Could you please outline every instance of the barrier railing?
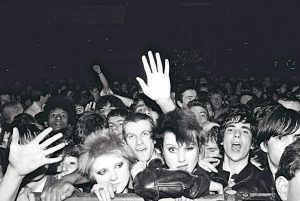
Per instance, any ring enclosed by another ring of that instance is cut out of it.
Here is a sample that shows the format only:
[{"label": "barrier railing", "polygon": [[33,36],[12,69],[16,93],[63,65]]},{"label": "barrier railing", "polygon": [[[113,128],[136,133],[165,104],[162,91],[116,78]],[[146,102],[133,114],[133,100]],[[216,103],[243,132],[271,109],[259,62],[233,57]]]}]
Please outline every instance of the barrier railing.
[{"label": "barrier railing", "polygon": [[[275,200],[275,195],[270,193],[238,193],[237,198],[238,201],[242,201],[246,200],[251,201],[271,201]],[[74,195],[66,200],[67,201],[98,201],[97,197],[93,194],[89,193],[74,193]],[[134,194],[128,193],[130,194],[119,194],[112,200],[115,201],[144,201],[144,199],[135,194]],[[195,199],[195,201],[224,201],[224,196],[222,195],[209,195],[207,196]],[[41,201],[40,197],[40,193],[36,193],[35,196],[35,200],[37,201]],[[165,199],[162,201],[167,201],[172,199]]]}]

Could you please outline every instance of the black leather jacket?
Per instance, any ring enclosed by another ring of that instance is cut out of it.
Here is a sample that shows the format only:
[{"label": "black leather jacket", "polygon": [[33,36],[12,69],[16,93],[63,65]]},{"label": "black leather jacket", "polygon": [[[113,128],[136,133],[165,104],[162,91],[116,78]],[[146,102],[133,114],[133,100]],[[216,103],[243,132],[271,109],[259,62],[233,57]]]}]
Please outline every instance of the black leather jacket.
[{"label": "black leather jacket", "polygon": [[[259,176],[261,171],[249,161],[246,167],[238,174],[232,175],[232,179],[234,179],[235,185],[231,188],[239,192],[255,193],[258,193],[258,189],[257,184],[256,182]],[[215,168],[218,170],[218,174],[213,172],[209,175],[211,176],[211,180],[222,184],[224,188],[227,187],[230,174],[229,172],[222,169],[223,164],[222,160],[219,165]]]},{"label": "black leather jacket", "polygon": [[268,167],[265,170],[261,171],[261,172],[256,182],[256,184],[258,188],[258,193],[273,193],[275,197],[275,200],[278,201],[280,200],[279,196],[277,192],[275,182],[272,173]]},{"label": "black leather jacket", "polygon": [[166,168],[166,167],[160,159],[155,159],[151,161],[146,169],[136,175],[133,181],[133,185],[135,193],[142,197],[146,200],[158,200],[162,198],[177,198],[183,196],[192,199],[201,197],[209,194],[210,179],[208,174],[202,169],[198,165],[192,173],[187,172],[182,170],[170,170]]}]

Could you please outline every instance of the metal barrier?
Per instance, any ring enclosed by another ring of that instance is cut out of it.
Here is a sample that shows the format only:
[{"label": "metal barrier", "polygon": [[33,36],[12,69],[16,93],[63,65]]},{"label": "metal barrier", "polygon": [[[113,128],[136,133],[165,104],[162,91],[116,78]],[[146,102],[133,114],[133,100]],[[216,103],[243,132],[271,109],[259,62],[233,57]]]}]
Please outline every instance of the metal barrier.
[{"label": "metal barrier", "polygon": [[[275,200],[275,195],[270,193],[264,193],[260,194],[256,193],[238,193],[237,200],[240,201],[248,200],[249,201],[271,201]],[[97,197],[93,194],[89,193],[74,193],[74,195],[66,200],[67,201],[98,201]],[[130,194],[119,194],[112,200],[115,201],[144,201],[143,198],[139,197],[138,195],[129,193]],[[224,201],[224,196],[222,195],[209,195],[204,197],[195,199],[195,201]],[[37,201],[41,201],[40,197],[40,193],[36,193],[35,196],[35,200]],[[162,201],[170,201],[174,199],[172,199],[162,199]]]}]

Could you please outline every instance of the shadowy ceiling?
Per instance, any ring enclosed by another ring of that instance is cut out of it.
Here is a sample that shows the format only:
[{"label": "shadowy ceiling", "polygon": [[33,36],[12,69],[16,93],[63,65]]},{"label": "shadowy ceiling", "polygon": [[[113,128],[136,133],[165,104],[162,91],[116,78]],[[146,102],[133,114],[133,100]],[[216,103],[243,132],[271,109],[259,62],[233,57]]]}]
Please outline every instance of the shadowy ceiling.
[{"label": "shadowy ceiling", "polygon": [[138,0],[43,0],[7,0],[0,2],[0,49],[1,53],[0,64],[1,80],[5,82],[13,80],[29,80],[36,79],[36,73],[42,79],[50,79],[63,78],[69,75],[91,76],[89,64],[97,62],[102,64],[113,78],[132,75],[134,77],[142,72],[141,67],[140,57],[147,49],[166,51],[174,48],[181,49],[214,49],[218,52],[217,57],[219,71],[226,70],[226,66],[241,66],[245,63],[250,64],[259,71],[261,67],[269,65],[274,58],[292,57],[297,59],[299,54],[299,5],[297,1],[225,0],[157,0],[146,1]]}]

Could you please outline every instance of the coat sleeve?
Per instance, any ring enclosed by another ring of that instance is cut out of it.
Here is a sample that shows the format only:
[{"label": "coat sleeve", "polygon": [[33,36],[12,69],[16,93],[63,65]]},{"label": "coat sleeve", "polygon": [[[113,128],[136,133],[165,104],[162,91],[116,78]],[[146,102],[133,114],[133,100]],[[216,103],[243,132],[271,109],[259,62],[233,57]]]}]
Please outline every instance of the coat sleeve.
[{"label": "coat sleeve", "polygon": [[146,168],[145,170],[137,174],[133,181],[133,185],[135,193],[147,200],[158,200],[162,198],[177,198],[183,196],[192,199],[207,195],[209,192],[210,179],[205,175],[193,175],[188,172],[180,170],[171,170],[163,168]]}]

